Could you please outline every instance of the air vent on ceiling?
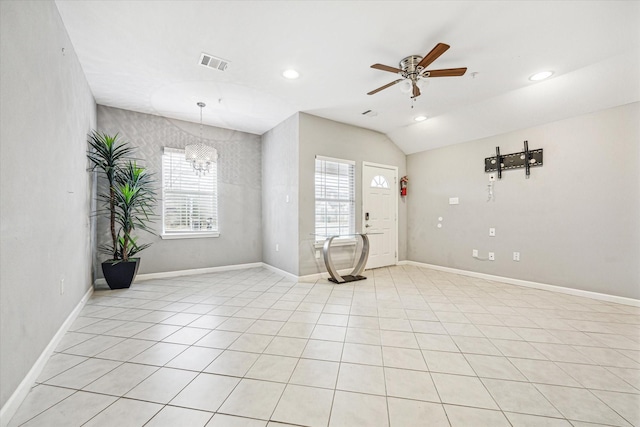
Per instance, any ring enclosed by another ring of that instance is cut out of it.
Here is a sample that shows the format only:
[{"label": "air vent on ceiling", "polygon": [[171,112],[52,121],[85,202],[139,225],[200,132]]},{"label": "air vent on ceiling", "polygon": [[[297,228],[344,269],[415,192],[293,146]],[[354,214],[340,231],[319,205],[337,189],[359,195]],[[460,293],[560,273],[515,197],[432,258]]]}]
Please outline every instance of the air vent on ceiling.
[{"label": "air vent on ceiling", "polygon": [[229,65],[229,61],[219,58],[213,56],[205,53],[201,53],[199,64],[206,67],[215,69],[221,71],[225,71]]}]

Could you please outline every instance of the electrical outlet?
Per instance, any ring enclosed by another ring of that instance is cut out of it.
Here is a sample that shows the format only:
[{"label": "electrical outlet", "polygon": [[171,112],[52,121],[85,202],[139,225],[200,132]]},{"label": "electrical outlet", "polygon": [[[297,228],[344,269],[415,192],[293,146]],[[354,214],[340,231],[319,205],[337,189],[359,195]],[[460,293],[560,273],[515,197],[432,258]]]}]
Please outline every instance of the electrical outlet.
[{"label": "electrical outlet", "polygon": [[520,261],[520,253],[518,252],[513,252],[513,261]]},{"label": "electrical outlet", "polygon": [[489,236],[491,237],[495,237],[496,233],[496,232],[495,228],[489,228]]},{"label": "electrical outlet", "polygon": [[477,249],[473,249],[472,254],[473,257],[476,258],[478,257],[478,251]]},{"label": "electrical outlet", "polygon": [[489,252],[488,256],[490,261],[494,261],[495,260],[495,256],[494,252]]},{"label": "electrical outlet", "polygon": [[316,259],[320,259],[320,250],[316,250],[315,253],[315,257]]},{"label": "electrical outlet", "polygon": [[276,252],[279,251],[279,244],[276,244],[275,246],[275,250]]},{"label": "electrical outlet", "polygon": [[64,293],[64,278],[61,278],[60,281],[60,295],[63,295]]}]

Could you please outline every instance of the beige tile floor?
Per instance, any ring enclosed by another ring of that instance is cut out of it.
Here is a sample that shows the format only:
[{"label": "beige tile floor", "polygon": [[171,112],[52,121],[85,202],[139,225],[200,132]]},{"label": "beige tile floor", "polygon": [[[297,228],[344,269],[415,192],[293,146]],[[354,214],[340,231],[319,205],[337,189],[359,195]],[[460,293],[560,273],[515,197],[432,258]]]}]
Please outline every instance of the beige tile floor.
[{"label": "beige tile floor", "polygon": [[141,282],[124,291],[97,290],[55,351],[9,426],[154,426],[184,427],[369,426],[640,426],[640,308],[632,307],[413,267],[403,266],[367,271],[368,280],[336,286],[323,279],[315,283],[294,283],[261,268]]}]

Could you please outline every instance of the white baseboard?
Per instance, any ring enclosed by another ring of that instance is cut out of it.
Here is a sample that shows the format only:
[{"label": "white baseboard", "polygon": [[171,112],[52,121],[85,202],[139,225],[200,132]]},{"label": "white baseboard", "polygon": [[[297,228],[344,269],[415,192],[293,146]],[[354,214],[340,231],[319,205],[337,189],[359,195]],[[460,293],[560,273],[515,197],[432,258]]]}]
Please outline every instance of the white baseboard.
[{"label": "white baseboard", "polygon": [[[242,269],[257,268],[265,266],[265,264],[261,262],[256,262],[254,263],[241,264],[233,265],[212,267],[172,271],[140,274],[136,275],[135,282],[163,278],[167,278],[192,275],[204,274],[216,272],[238,270]],[[106,285],[106,280],[102,278],[95,281],[95,285]]]},{"label": "white baseboard", "polygon": [[271,265],[266,263],[262,263],[262,267],[263,267],[273,272],[284,276],[288,279],[296,282],[300,280],[300,277],[296,275],[280,269]]},{"label": "white baseboard", "polygon": [[[315,281],[322,278],[327,279],[330,277],[328,272],[314,274],[302,276],[298,276],[263,262],[223,266],[174,271],[154,273],[138,274],[135,279],[136,282],[161,278],[167,278],[192,275],[204,274],[208,273],[235,270],[262,267],[276,273],[284,276],[288,279],[294,281]],[[352,269],[342,269],[337,271],[342,275],[350,273]],[[97,279],[95,282],[96,285],[106,285],[105,279]]]},{"label": "white baseboard", "polygon": [[[300,282],[314,282],[320,279],[328,279],[330,276],[328,272],[318,273],[307,275],[302,276],[298,276],[265,263],[263,263],[263,267],[278,274],[280,274],[293,281]],[[351,273],[352,269],[342,269],[337,271],[341,275],[345,275]]]},{"label": "white baseboard", "polygon": [[57,332],[24,378],[14,392],[0,410],[0,427],[6,427],[21,405],[44,368],[51,355],[66,333],[68,329],[74,322],[94,291],[94,287],[90,287],[71,313],[68,316]]},{"label": "white baseboard", "polygon": [[464,270],[412,261],[401,261],[397,265],[409,265],[473,277],[526,287],[544,290],[572,295],[610,302],[633,306],[640,307],[640,300],[624,297],[600,293],[577,289],[517,279]]},{"label": "white baseboard", "polygon": [[[489,280],[510,284],[572,295],[633,306],[640,307],[640,300],[565,287],[493,275],[471,271],[407,260],[401,260],[395,264],[399,266],[409,265]],[[320,279],[326,279],[330,277],[328,272],[318,273],[302,276],[298,276],[263,262],[252,263],[184,270],[155,273],[140,274],[136,276],[136,282],[147,280],[209,273],[261,267],[284,276],[290,280],[300,282],[314,282]],[[337,271],[342,275],[351,273],[351,269],[342,269]],[[95,284],[107,284],[103,279],[97,279]]]}]

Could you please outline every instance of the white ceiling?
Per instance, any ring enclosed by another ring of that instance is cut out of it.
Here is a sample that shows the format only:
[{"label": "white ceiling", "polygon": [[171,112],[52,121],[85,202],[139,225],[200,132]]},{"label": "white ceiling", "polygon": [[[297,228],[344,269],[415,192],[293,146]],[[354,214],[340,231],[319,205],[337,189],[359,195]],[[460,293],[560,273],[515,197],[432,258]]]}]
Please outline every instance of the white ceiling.
[{"label": "white ceiling", "polygon": [[[385,133],[407,154],[497,134],[640,100],[640,2],[634,1],[292,1],[101,1],[55,0],[97,102],[104,105],[195,122],[199,121],[198,101],[206,102],[204,123],[261,135],[298,111]],[[433,78],[415,102],[395,86],[368,97],[366,93],[397,78],[394,74],[369,68],[375,62],[397,67],[401,58],[413,54],[426,55],[439,41],[452,46],[429,69],[469,67],[464,77]],[[202,51],[231,61],[224,73],[197,65]],[[556,72],[551,79],[535,83],[527,79],[534,72],[549,69]],[[292,67],[302,75],[296,80],[285,80],[280,73]],[[422,113],[430,118],[419,124],[412,119]],[[361,115],[367,109],[378,113],[374,118]]]}]

